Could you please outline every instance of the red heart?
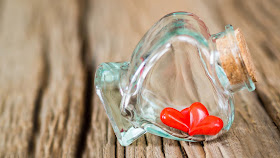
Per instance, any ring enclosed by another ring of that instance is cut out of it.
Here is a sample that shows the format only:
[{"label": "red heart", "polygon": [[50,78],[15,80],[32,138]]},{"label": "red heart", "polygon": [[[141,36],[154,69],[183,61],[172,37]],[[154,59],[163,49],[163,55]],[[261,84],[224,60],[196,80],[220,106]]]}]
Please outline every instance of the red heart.
[{"label": "red heart", "polygon": [[189,117],[189,123],[191,124],[187,124],[189,127],[189,132],[188,132],[190,136],[195,135],[214,135],[216,134],[222,129],[223,125],[223,121],[219,118],[215,116],[209,115],[208,111],[204,105],[198,102],[191,104],[188,114],[190,115],[184,115],[185,117]]},{"label": "red heart", "polygon": [[173,108],[166,108],[164,109],[163,109],[160,115],[160,118],[162,122],[166,125],[180,130],[188,133],[189,129],[189,128],[186,123],[187,122],[185,116],[179,111]]},{"label": "red heart", "polygon": [[188,115],[185,115],[185,117],[189,117],[190,121],[190,124],[187,124],[191,127],[195,127],[194,126],[198,125],[198,123],[202,121],[205,117],[209,115],[208,111],[204,105],[198,102],[196,102],[192,104],[189,108],[190,109]]},{"label": "red heart", "polygon": [[219,118],[215,116],[211,116],[211,115],[204,118],[198,125],[191,128],[190,127],[189,134],[190,136],[195,135],[216,135],[222,129],[223,125],[223,121]]},{"label": "red heart", "polygon": [[188,133],[190,136],[195,135],[214,135],[216,134],[222,129],[223,125],[223,121],[219,118],[218,117],[209,115],[208,111],[204,105],[198,102],[195,102],[188,108],[183,109],[181,112],[173,108],[166,108],[162,110],[160,117],[162,122],[167,125],[174,128],[181,130]]}]

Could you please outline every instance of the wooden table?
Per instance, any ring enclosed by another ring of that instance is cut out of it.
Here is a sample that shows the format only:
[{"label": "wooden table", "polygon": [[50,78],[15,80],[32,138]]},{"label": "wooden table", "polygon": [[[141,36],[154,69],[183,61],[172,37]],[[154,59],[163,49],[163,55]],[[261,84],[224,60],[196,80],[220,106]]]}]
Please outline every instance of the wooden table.
[{"label": "wooden table", "polygon": [[[0,157],[105,157],[109,158],[116,157],[214,157],[280,157],[280,18],[280,0],[217,0],[213,1],[203,0],[175,0],[90,0],[48,0],[44,1],[30,0],[0,0]],[[175,11],[186,11],[195,13],[203,19],[212,33],[223,31],[226,24],[230,24],[243,30],[253,57],[257,72],[258,82],[256,91],[252,93],[242,92],[235,96],[236,106],[235,121],[229,133],[214,141],[197,143],[180,142],[161,138],[153,135],[147,134],[128,147],[121,147],[117,141],[100,101],[95,92],[93,82],[95,69],[101,62],[129,60],[133,50],[137,43],[148,29],[160,18],[166,14]]]}]

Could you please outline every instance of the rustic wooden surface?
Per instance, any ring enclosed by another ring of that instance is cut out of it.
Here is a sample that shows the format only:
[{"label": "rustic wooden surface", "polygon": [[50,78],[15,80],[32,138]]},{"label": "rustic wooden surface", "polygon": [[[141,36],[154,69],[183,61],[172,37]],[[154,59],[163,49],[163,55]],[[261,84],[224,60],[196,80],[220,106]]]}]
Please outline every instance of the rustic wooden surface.
[{"label": "rustic wooden surface", "polygon": [[[58,1],[54,0],[43,1],[28,0],[0,0],[0,157],[105,157],[109,158],[116,157],[120,158],[125,157],[216,157],[280,157],[280,25],[280,0],[217,0],[213,1],[203,0],[178,0],[174,1],[166,0],[65,0]],[[128,147],[122,147],[118,143],[102,106],[94,91],[93,76],[98,63],[110,61],[125,61],[129,59],[132,52],[137,43],[147,30],[160,18],[166,14],[175,11],[186,11],[195,13],[203,19],[212,33],[223,31],[226,24],[231,24],[242,29],[252,54],[257,71],[258,82],[256,91],[252,93],[242,92],[235,96],[236,105],[235,122],[229,132],[215,141],[198,143],[180,142],[161,138],[153,135],[147,134]]]}]

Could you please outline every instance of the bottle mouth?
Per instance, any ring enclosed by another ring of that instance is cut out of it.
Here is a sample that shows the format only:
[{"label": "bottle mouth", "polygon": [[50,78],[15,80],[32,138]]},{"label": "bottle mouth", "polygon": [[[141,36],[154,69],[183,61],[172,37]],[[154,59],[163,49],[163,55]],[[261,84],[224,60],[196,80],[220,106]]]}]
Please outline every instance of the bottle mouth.
[{"label": "bottle mouth", "polygon": [[227,89],[232,92],[240,91],[241,90],[246,89],[249,91],[255,90],[255,86],[254,82],[256,82],[255,74],[255,70],[253,64],[247,45],[243,36],[239,29],[234,30],[231,25],[227,25],[224,32],[219,33],[212,36],[214,43],[216,43],[217,56],[216,69],[218,77],[222,85]]}]

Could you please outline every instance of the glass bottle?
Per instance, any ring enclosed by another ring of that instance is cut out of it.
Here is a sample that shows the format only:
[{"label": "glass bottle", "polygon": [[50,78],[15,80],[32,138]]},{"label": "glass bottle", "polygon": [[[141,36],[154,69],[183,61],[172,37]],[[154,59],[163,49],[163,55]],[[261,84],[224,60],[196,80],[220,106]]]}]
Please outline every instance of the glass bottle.
[{"label": "glass bottle", "polygon": [[[239,29],[234,31],[232,25],[227,25],[224,32],[216,34],[210,35],[208,29],[202,20],[194,14],[185,12],[175,12],[165,16],[156,23],[143,37],[136,47],[129,62],[107,63],[103,63],[98,67],[95,78],[96,91],[102,102],[117,138],[122,146],[126,146],[130,144],[139,137],[147,132],[166,138],[184,141],[200,141],[211,140],[219,136],[228,131],[231,126],[234,119],[234,111],[233,94],[238,91],[245,89],[252,92],[255,88],[254,82],[256,81],[253,67],[246,43]],[[172,108],[180,111],[189,107],[196,101],[204,105],[210,115],[220,118],[223,123],[222,129],[218,133],[210,135],[199,134],[193,135],[189,133],[165,124],[161,119],[161,112],[166,108]]]}]

